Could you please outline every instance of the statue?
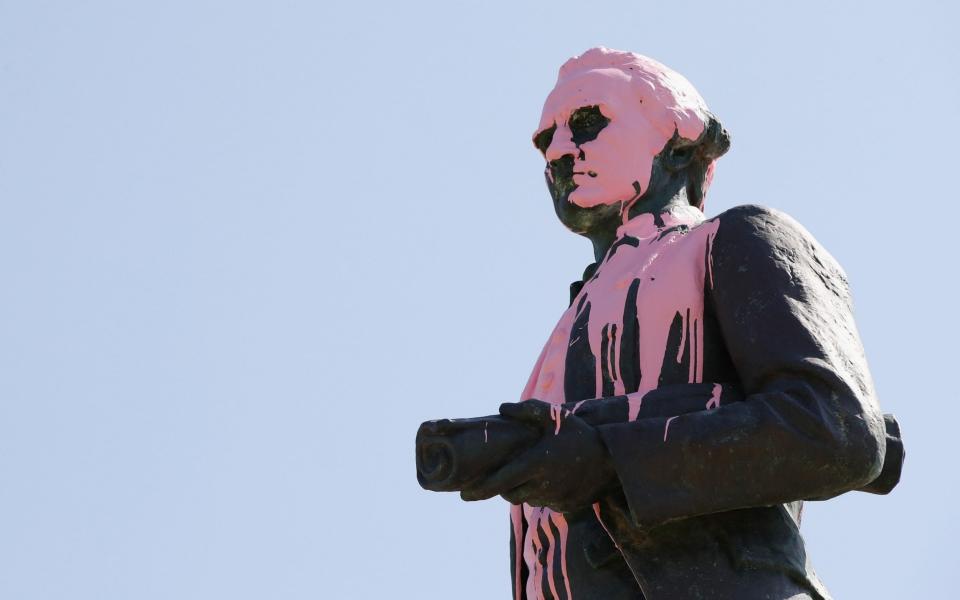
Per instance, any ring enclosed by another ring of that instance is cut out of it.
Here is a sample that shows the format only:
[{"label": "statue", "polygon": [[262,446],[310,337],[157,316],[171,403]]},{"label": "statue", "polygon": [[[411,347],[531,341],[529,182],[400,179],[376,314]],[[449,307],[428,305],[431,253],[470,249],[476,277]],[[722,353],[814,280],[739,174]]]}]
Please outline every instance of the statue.
[{"label": "statue", "polygon": [[501,496],[512,504],[510,544],[514,599],[534,600],[826,599],[830,596],[811,568],[799,530],[803,500],[824,500],[852,490],[887,493],[897,484],[904,453],[895,419],[881,414],[854,321],[846,277],[839,265],[799,224],[785,214],[758,206],[739,206],[707,220],[702,211],[716,162],[729,148],[729,136],[689,81],[660,63],[636,54],[595,47],[563,64],[532,141],[546,159],[546,181],[557,217],[566,227],[592,241],[595,260],[570,290],[571,303],[544,346],[518,403],[505,403],[496,416],[424,422],[417,435],[418,479],[427,490],[459,492],[465,501]]}]

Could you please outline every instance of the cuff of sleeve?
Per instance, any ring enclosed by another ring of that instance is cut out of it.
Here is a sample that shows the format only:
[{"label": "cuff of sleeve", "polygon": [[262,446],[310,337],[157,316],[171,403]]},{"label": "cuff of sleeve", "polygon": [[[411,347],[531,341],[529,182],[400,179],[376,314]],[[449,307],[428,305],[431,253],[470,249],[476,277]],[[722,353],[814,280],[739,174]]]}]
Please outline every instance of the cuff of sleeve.
[{"label": "cuff of sleeve", "polygon": [[685,516],[693,506],[695,499],[691,489],[684,482],[683,472],[684,454],[683,436],[679,435],[683,426],[684,416],[646,419],[631,422],[602,425],[597,428],[608,450],[627,502],[633,522],[637,527],[648,528],[669,520]]}]

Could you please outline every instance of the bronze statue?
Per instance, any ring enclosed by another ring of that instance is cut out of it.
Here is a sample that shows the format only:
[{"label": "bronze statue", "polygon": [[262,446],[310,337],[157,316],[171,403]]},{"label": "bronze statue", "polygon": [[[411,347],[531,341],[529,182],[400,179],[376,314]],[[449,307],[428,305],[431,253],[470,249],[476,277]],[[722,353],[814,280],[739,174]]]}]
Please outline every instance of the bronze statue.
[{"label": "bronze statue", "polygon": [[830,598],[808,561],[799,529],[803,500],[822,500],[853,490],[888,493],[898,482],[903,454],[896,420],[880,413],[853,317],[847,282],[841,267],[797,222],[782,213],[758,206],[740,206],[707,220],[701,212],[716,162],[729,148],[729,136],[688,80],[654,60],[632,53],[595,48],[564,63],[532,141],[546,159],[546,180],[559,221],[593,243],[595,261],[571,287],[571,302],[542,350],[519,402],[503,404],[496,416],[424,422],[417,436],[418,479],[425,489],[460,492],[463,500],[480,500],[499,495],[511,502],[511,549],[514,598],[582,600],[789,599]]}]

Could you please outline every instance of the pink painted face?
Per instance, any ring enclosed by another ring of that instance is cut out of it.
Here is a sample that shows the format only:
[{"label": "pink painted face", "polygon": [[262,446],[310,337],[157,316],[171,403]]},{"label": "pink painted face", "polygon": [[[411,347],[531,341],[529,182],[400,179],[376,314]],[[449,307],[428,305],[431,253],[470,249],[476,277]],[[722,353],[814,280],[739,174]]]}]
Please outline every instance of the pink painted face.
[{"label": "pink painted face", "polygon": [[[547,176],[550,186],[571,189],[568,194],[554,194],[556,202],[565,201],[582,208],[588,208],[623,203],[621,209],[625,212],[631,202],[648,189],[654,158],[671,138],[675,126],[670,114],[662,110],[649,110],[643,105],[657,102],[652,96],[645,98],[643,86],[633,82],[620,68],[597,68],[574,73],[560,80],[546,100],[534,142],[548,161]],[[570,176],[569,170],[551,168],[551,162],[564,158],[572,163],[572,183],[556,180]]]}]

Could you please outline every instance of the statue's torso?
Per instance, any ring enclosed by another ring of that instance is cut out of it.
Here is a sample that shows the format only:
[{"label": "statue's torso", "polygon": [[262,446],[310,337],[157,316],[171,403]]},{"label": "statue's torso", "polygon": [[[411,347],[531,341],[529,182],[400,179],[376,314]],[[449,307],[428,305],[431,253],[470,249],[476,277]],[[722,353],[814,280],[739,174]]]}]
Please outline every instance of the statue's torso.
[{"label": "statue's torso", "polygon": [[[705,221],[697,209],[672,214],[658,227],[651,215],[643,215],[621,228],[619,239],[575,297],[550,336],[524,390],[522,400],[533,398],[554,404],[628,394],[631,419],[636,418],[644,394],[662,385],[707,382],[736,382],[736,375],[717,325],[704,298],[712,282],[710,247],[720,225],[720,220]],[[649,573],[633,574],[609,536],[596,508],[566,515],[544,508],[525,505],[513,509],[516,591],[531,600],[543,598],[611,599],[644,598],[639,581],[646,581],[649,599],[675,598],[676,590],[659,595],[649,589],[670,587],[671,573],[681,573],[695,561],[731,564],[720,567],[718,573],[736,569],[737,558],[717,538],[712,515],[665,527],[643,539],[649,547]],[[741,511],[747,515],[722,517],[734,533],[742,522],[754,518],[771,522],[781,537],[799,540],[795,523],[783,506]],[[660,561],[672,555],[673,567],[660,568]],[[693,527],[674,543],[678,529]],[[658,540],[673,544],[670,550]]]}]

